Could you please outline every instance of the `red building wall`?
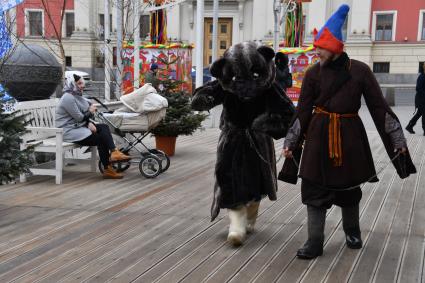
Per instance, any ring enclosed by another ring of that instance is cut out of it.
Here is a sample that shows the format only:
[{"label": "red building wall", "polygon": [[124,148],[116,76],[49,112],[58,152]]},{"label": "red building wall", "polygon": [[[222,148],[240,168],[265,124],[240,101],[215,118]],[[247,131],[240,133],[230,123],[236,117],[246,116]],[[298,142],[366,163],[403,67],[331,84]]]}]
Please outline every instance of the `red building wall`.
[{"label": "red building wall", "polygon": [[[372,0],[372,18],[373,16],[373,12],[376,11],[397,10],[396,39],[397,42],[405,42],[405,37],[409,38],[407,42],[416,43],[417,41],[419,18],[419,11],[425,9],[425,0]],[[371,33],[372,31],[372,26],[371,27]]]},{"label": "red building wall", "polygon": [[[47,4],[48,11],[45,10],[41,0],[27,0],[18,6],[17,7],[17,31],[19,37],[25,37],[25,9],[40,9],[44,10],[44,34],[46,38],[50,38],[55,36],[54,25],[58,31],[60,28],[61,16],[61,12],[65,0],[45,0],[46,6]],[[74,10],[74,0],[66,0],[65,10]],[[51,20],[48,18],[50,13]]]}]

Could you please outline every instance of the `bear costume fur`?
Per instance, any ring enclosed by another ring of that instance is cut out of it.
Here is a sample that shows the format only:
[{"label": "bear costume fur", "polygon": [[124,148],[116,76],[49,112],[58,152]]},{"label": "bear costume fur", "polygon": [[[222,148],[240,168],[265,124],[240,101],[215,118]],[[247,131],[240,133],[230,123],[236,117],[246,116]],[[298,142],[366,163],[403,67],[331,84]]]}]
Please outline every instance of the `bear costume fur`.
[{"label": "bear costume fur", "polygon": [[219,138],[215,171],[216,181],[213,202],[211,209],[211,222],[217,217],[221,208],[228,208],[230,223],[228,239],[233,245],[239,245],[243,243],[246,232],[251,232],[254,228],[260,202],[263,197],[268,196],[270,200],[276,200],[277,183],[276,172],[276,160],[273,139],[284,138],[295,110],[291,101],[274,81],[275,77],[274,50],[265,46],[259,46],[253,42],[243,42],[230,47],[223,56],[212,64],[210,71],[217,80],[209,83],[195,90],[192,102],[192,108],[199,111],[207,111],[216,106],[222,104],[223,108],[220,121],[221,134]]}]

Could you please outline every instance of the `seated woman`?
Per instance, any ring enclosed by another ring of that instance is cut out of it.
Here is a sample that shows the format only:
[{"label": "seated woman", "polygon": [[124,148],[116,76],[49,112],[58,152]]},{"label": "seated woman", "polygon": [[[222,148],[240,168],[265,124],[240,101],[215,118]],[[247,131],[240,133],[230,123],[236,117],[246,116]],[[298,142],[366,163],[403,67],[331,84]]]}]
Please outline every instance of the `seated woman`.
[{"label": "seated woman", "polygon": [[64,129],[64,141],[76,143],[83,146],[97,146],[100,159],[104,167],[103,178],[108,179],[119,179],[123,178],[123,174],[116,172],[112,167],[110,163],[130,160],[129,156],[124,154],[117,149],[115,145],[108,126],[104,124],[94,124],[89,120],[93,115],[97,108],[82,96],[85,85],[84,79],[74,74],[73,77],[67,78],[63,90],[63,95],[56,109],[56,126]]}]

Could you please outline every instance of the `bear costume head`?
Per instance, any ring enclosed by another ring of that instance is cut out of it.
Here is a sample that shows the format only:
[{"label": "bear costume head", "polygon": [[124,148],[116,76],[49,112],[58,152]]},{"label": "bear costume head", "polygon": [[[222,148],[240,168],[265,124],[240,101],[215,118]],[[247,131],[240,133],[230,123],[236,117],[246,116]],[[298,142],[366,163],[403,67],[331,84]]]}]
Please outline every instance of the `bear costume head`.
[{"label": "bear costume head", "polygon": [[244,42],[232,46],[224,53],[223,57],[214,62],[210,69],[211,74],[217,79],[224,90],[236,95],[242,100],[248,100],[262,93],[266,89],[270,88],[275,78],[275,65],[273,59],[275,55],[273,48],[265,46],[259,46],[253,42]]}]

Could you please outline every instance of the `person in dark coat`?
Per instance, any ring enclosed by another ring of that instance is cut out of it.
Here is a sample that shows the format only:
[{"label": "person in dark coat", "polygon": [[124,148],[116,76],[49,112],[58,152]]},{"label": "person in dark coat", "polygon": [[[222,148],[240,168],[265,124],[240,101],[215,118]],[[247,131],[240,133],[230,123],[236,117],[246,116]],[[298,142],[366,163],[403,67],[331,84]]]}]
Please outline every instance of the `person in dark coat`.
[{"label": "person in dark coat", "polygon": [[259,47],[253,42],[247,42],[233,45],[225,52],[223,57],[214,62],[211,67],[211,73],[217,80],[209,83],[195,90],[192,102],[192,108],[199,111],[206,111],[222,103],[223,107],[220,125],[221,133],[219,138],[215,171],[216,180],[211,215],[212,221],[216,218],[221,208],[228,209],[230,223],[228,241],[235,246],[242,244],[247,232],[252,232],[256,221],[259,205],[262,198],[268,196],[270,200],[276,200],[277,183],[274,144],[272,138],[279,139],[285,136],[291,119],[295,110],[293,105],[289,98],[284,95],[278,85],[274,83],[275,67],[273,60],[275,54],[272,48],[264,46]]},{"label": "person in dark coat", "polygon": [[160,81],[160,80],[158,77],[158,72],[159,68],[157,64],[156,63],[152,63],[152,64],[149,71],[146,73],[144,83],[151,83],[154,88],[157,89],[158,89]]},{"label": "person in dark coat", "polygon": [[276,71],[276,77],[275,79],[276,83],[284,90],[285,94],[287,89],[288,88],[292,87],[293,82],[292,75],[289,70],[288,64],[289,60],[287,55],[283,53],[279,52],[277,52],[275,57]]},{"label": "person in dark coat", "polygon": [[358,112],[361,106],[361,97],[363,96],[389,156],[393,161],[400,177],[405,178],[416,171],[408,151],[402,128],[398,119],[384,99],[380,87],[368,65],[356,60],[350,59],[343,49],[341,29],[349,10],[348,5],[342,5],[315,37],[314,44],[321,61],[307,70],[302,86],[296,117],[293,122],[284,143],[283,154],[289,161],[295,149],[304,141],[299,176],[302,180],[301,187],[302,202],[307,206],[308,218],[308,240],[298,251],[297,256],[302,259],[311,259],[323,254],[324,231],[326,212],[333,204],[342,207],[342,220],[348,248],[357,249],[362,248],[362,243],[359,222],[359,205],[362,195],[360,185],[365,182],[374,182],[378,181],[366,132]]},{"label": "person in dark coat", "polygon": [[416,112],[415,114],[409,122],[405,129],[411,134],[415,134],[413,128],[416,124],[418,120],[422,117],[422,124],[423,134],[425,137],[425,63],[422,67],[422,68],[421,72],[417,80],[416,88],[415,103]]}]

